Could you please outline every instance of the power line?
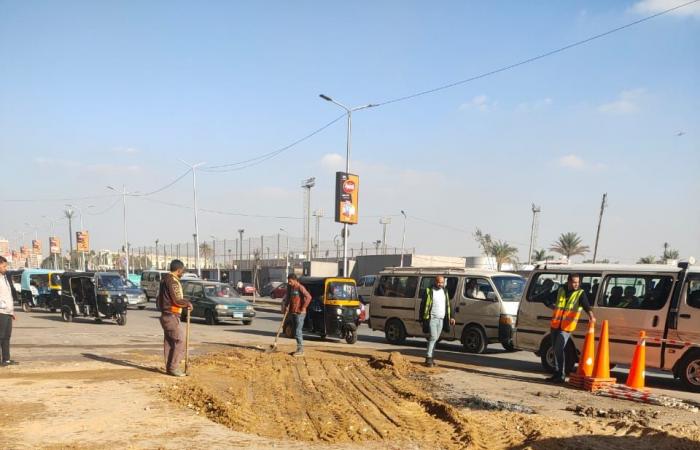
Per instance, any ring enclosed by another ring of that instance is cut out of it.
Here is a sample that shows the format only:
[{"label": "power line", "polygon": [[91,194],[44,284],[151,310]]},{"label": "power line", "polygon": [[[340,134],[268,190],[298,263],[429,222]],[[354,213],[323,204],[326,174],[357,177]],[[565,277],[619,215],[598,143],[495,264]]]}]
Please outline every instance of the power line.
[{"label": "power line", "polygon": [[[235,216],[257,218],[288,219],[293,220],[302,220],[302,217],[286,216],[281,216],[254,214],[225,211],[202,208],[198,208],[199,211],[208,213]],[[174,207],[191,210],[192,206],[163,201],[146,197],[136,197],[138,198],[152,202]]]},{"label": "power line", "polygon": [[175,184],[186,176],[192,171],[189,169],[171,182],[160,188],[156,190],[146,193],[141,193],[127,194],[135,197],[143,197],[152,195],[163,191],[167,189]]},{"label": "power line", "polygon": [[695,0],[673,7],[618,27],[590,37],[526,59],[468,78],[437,87],[385,101],[375,104],[375,107],[382,106],[407,100],[444,90],[507,71],[515,68],[565,51],[585,44],[623,30],[696,3],[700,0]]}]

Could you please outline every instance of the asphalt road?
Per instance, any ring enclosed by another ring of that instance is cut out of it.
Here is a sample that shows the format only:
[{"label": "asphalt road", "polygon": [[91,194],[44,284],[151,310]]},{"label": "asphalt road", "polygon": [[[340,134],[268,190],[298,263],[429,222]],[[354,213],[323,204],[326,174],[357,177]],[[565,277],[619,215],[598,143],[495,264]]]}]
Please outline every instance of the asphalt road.
[{"label": "asphalt road", "polygon": [[[59,314],[38,310],[27,313],[18,310],[12,338],[13,358],[25,365],[41,367],[54,361],[109,358],[113,355],[129,351],[155,353],[162,351],[162,333],[154,303],[149,303],[146,310],[129,310],[126,327],[107,321],[97,325],[93,319],[76,319],[71,323],[63,322]],[[191,326],[191,347],[194,354],[209,351],[211,346],[247,346],[268,347],[272,343],[281,319],[277,306],[258,303],[256,318],[250,326],[239,323],[224,323],[212,326],[206,325],[202,319],[193,319]],[[499,371],[499,376],[527,380],[539,380],[545,376],[538,357],[529,352],[507,352],[498,344],[491,344],[485,353],[480,355],[461,353],[461,347],[456,341],[439,343],[435,356],[437,361],[448,362],[474,372],[488,375]],[[370,330],[366,325],[361,325],[358,335],[358,342],[352,346],[343,340],[331,339],[323,340],[316,336],[305,336],[305,347],[330,353],[337,351],[347,355],[358,349],[358,355],[365,356],[368,350],[383,353],[397,351],[407,356],[422,358],[425,352],[425,340],[416,338],[407,340],[404,345],[396,346],[387,344],[383,333]],[[659,392],[678,397],[697,400],[697,394],[684,393],[669,374],[650,371],[647,375],[647,386],[664,390]],[[295,346],[294,340],[280,336],[279,347],[281,351],[293,351]],[[625,371],[617,368],[614,372],[621,381],[625,379]]]}]

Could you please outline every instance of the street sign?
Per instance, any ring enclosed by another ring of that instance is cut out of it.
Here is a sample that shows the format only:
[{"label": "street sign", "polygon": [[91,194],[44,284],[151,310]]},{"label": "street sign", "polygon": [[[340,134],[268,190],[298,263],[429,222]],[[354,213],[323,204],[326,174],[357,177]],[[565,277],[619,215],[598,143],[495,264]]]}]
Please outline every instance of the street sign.
[{"label": "street sign", "polygon": [[359,217],[358,205],[359,195],[359,176],[342,172],[336,172],[335,213],[335,221],[340,223],[357,224]]},{"label": "street sign", "polygon": [[77,231],[76,234],[77,251],[83,253],[89,252],[89,235],[88,231]]}]

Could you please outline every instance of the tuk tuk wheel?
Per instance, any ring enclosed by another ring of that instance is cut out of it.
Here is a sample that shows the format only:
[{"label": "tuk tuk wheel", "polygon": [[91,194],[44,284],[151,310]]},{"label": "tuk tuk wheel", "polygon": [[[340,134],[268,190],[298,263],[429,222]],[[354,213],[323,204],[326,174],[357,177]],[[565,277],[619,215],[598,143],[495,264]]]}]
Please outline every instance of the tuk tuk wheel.
[{"label": "tuk tuk wheel", "polygon": [[122,313],[118,313],[116,316],[116,321],[119,326],[123,326],[126,325],[127,319],[126,320],[126,315]]},{"label": "tuk tuk wheel", "polygon": [[67,308],[63,308],[61,311],[61,316],[64,322],[72,322],[73,318],[72,312]]},{"label": "tuk tuk wheel", "polygon": [[31,307],[28,302],[22,302],[22,310],[25,312],[31,312]]},{"label": "tuk tuk wheel", "polygon": [[345,334],[345,339],[348,344],[354,344],[357,342],[358,336],[357,330],[354,330],[348,329]]}]

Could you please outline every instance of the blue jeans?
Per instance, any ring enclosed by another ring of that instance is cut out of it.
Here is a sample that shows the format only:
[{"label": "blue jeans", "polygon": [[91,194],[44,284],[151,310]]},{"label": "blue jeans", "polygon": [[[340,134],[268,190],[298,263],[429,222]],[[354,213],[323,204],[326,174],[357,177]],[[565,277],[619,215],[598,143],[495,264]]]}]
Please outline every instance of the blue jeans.
[{"label": "blue jeans", "polygon": [[306,314],[304,313],[297,314],[292,314],[295,328],[295,336],[297,344],[297,351],[303,351],[303,326]]},{"label": "blue jeans", "polygon": [[552,330],[551,334],[552,342],[552,346],[554,350],[555,364],[555,374],[561,378],[565,378],[566,375],[565,370],[566,366],[565,355],[566,346],[571,336],[571,333],[560,331],[562,330]]},{"label": "blue jeans", "polygon": [[436,343],[439,338],[443,328],[443,323],[444,319],[431,317],[429,323],[430,334],[428,338],[427,353],[427,358],[432,358],[434,350]]}]

